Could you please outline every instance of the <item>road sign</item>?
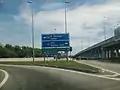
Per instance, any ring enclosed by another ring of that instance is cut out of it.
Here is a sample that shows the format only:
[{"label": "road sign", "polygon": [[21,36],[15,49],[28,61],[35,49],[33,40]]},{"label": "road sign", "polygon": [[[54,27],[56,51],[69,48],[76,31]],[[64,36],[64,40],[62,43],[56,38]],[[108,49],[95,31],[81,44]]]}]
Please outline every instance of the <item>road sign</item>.
[{"label": "road sign", "polygon": [[69,47],[69,34],[42,34],[42,47]]},{"label": "road sign", "polygon": [[42,47],[69,47],[69,41],[43,41],[42,43]]},{"label": "road sign", "polygon": [[57,51],[70,51],[70,47],[66,48],[42,48],[42,52],[43,51],[45,55],[49,55],[50,56],[55,55],[59,52]]},{"label": "road sign", "polygon": [[67,51],[65,50],[70,51],[70,47],[66,48],[67,47],[63,48],[43,48],[42,47],[43,51],[48,52],[46,51],[50,52],[63,51]]},{"label": "road sign", "polygon": [[70,51],[69,35],[68,33],[66,34],[43,34],[41,35],[42,41],[42,47],[44,54],[50,55],[51,54],[57,54],[58,51],[63,51],[67,52]]},{"label": "road sign", "polygon": [[49,40],[47,41],[52,40],[56,40],[54,41],[59,40],[68,40],[69,42],[69,34],[42,34],[42,40],[44,41],[45,40]]}]

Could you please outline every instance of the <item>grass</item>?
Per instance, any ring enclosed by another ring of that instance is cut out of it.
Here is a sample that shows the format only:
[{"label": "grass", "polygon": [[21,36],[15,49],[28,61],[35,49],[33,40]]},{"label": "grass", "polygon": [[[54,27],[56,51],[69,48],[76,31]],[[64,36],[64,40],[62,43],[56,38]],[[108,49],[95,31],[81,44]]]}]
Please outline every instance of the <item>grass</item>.
[{"label": "grass", "polygon": [[17,62],[13,61],[5,62],[0,62],[0,64],[4,64],[17,65],[31,65],[44,66],[49,66],[62,67],[69,67],[78,68],[85,69],[98,70],[98,68],[95,68],[91,66],[79,63],[78,63],[74,61],[68,61],[70,62],[65,61],[61,60],[63,61],[45,61],[47,62],[41,61],[35,61],[34,63],[30,61],[18,61],[20,62],[16,61]]}]

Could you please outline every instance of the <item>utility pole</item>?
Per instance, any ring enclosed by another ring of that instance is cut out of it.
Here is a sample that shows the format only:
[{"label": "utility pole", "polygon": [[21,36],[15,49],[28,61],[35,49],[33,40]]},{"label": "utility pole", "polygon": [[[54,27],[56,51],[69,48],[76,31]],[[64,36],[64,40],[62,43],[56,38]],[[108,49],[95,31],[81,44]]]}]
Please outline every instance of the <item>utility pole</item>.
[{"label": "utility pole", "polygon": [[65,0],[65,29],[65,33],[67,33],[67,6],[66,8],[67,5],[66,4],[71,3]]},{"label": "utility pole", "polygon": [[[34,62],[35,55],[34,48],[34,20],[33,9],[33,5],[31,5],[31,12],[32,16],[31,21],[32,21],[31,25],[32,33],[32,52],[33,64]],[[27,2],[30,4],[34,3],[30,0],[30,1]]]},{"label": "utility pole", "polygon": [[[67,9],[66,4],[71,3],[65,0],[64,4],[65,2],[65,33],[67,34],[68,33],[67,30]],[[66,54],[66,58],[68,62],[68,52],[66,47],[66,53],[65,51]]]},{"label": "utility pole", "polygon": [[104,17],[104,40],[106,40],[106,17]]}]

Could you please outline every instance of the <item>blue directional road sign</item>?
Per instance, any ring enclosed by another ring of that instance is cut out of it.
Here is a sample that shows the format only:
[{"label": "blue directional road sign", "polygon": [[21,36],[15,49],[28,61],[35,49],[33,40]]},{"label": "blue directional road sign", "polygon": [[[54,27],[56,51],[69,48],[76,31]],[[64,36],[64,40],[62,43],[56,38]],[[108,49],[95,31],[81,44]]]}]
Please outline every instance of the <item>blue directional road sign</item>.
[{"label": "blue directional road sign", "polygon": [[69,34],[42,34],[42,47],[69,47],[70,46],[69,43]]},{"label": "blue directional road sign", "polygon": [[70,51],[69,35],[68,33],[66,34],[42,34],[41,39],[42,37],[42,47],[43,51],[45,54],[46,55],[51,55],[54,54],[52,55],[57,54],[58,51],[66,51],[64,52],[69,51]]},{"label": "blue directional road sign", "polygon": [[42,47],[69,47],[69,41],[43,41],[42,43]]},{"label": "blue directional road sign", "polygon": [[42,38],[43,42],[45,40],[68,40],[69,42],[69,34],[42,34]]}]

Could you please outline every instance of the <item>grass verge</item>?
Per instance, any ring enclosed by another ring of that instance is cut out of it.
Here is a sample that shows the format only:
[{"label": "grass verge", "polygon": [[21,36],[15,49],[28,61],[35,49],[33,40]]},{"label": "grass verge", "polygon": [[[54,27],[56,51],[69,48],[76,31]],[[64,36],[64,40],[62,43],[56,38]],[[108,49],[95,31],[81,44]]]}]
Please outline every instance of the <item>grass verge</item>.
[{"label": "grass verge", "polygon": [[4,64],[15,65],[30,65],[45,66],[50,67],[61,68],[73,70],[85,72],[90,73],[98,73],[99,71],[99,69],[91,66],[80,63],[78,63],[74,61],[68,61],[70,62],[65,61],[61,60],[63,61],[45,61],[47,62],[41,61],[35,61],[34,63],[30,61],[23,61],[25,62],[19,61],[20,62],[16,61],[17,62],[13,61],[5,62],[0,62],[0,64]]}]

